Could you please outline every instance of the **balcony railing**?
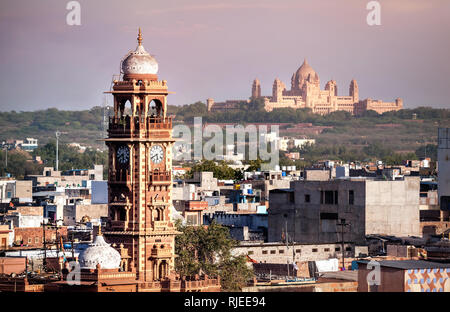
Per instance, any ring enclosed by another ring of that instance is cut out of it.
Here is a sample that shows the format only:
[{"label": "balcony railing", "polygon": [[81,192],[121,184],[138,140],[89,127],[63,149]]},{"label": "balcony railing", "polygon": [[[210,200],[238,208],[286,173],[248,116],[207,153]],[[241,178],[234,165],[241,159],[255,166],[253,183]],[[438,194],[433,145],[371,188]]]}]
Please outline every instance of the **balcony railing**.
[{"label": "balcony railing", "polygon": [[162,171],[152,171],[149,177],[151,182],[154,183],[170,183],[171,181],[171,174],[170,172]]},{"label": "balcony railing", "polygon": [[108,132],[110,137],[150,137],[157,134],[157,130],[168,130],[172,129],[172,117],[136,117],[126,116],[121,118],[115,117],[109,117],[109,125]]},{"label": "balcony railing", "polygon": [[109,178],[109,181],[115,183],[113,182],[124,183],[129,183],[130,181],[130,170],[128,169],[117,169],[116,171],[112,171]]},{"label": "balcony railing", "polygon": [[162,249],[158,248],[155,248],[151,249],[151,256],[154,257],[171,257],[172,255],[171,249],[170,248]]},{"label": "balcony railing", "polygon": [[110,221],[110,226],[111,230],[120,230],[124,231],[125,229],[125,221],[112,221],[114,220]]}]

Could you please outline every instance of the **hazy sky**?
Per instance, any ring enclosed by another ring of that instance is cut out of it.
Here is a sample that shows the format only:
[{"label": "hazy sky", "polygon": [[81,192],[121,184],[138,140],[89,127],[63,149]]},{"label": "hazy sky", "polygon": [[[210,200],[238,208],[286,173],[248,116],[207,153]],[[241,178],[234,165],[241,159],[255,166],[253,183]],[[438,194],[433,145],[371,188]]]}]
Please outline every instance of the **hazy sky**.
[{"label": "hazy sky", "polygon": [[103,92],[110,88],[113,74],[118,74],[120,60],[130,50],[135,50],[138,26],[142,27],[145,49],[157,58],[159,65],[158,78],[168,80],[169,90],[177,92],[169,97],[169,104],[186,104],[211,97],[218,101],[229,99],[244,99],[249,98],[253,79],[260,78],[263,95],[271,95],[273,79],[280,78],[290,90],[290,78],[306,57],[320,77],[322,90],[329,79],[337,80],[339,95],[347,95],[350,81],[353,77],[358,81],[361,99],[367,97],[391,101],[398,97],[404,98],[404,107],[410,108],[425,105],[437,107],[450,107],[449,95],[450,85],[450,0],[381,0],[381,26],[368,26],[366,22],[368,0],[230,0],[226,1],[204,0],[136,0],[124,1],[102,0],[81,0],[81,26],[66,25],[67,0],[0,0],[0,49],[1,95],[0,110],[35,110],[53,107],[60,109],[87,109],[102,104]]}]

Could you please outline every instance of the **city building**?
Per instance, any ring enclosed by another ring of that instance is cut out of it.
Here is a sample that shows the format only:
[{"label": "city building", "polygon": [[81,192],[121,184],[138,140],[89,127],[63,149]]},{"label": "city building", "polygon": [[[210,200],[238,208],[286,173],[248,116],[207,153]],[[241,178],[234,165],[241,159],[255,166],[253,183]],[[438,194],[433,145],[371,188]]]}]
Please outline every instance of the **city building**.
[{"label": "city building", "polygon": [[[367,234],[380,234],[396,236],[420,236],[419,211],[419,178],[413,177],[405,177],[404,180],[388,181],[363,178],[357,179],[352,178],[326,181],[293,181],[288,189],[271,190],[270,195],[268,230],[268,242],[281,242],[286,234],[296,242],[308,244],[334,243],[342,241],[342,230],[344,234],[344,241],[359,244],[365,244]],[[344,221],[345,226],[339,226]]]},{"label": "city building", "polygon": [[[320,89],[320,81],[318,75],[305,59],[303,63],[292,76],[291,81],[291,89],[287,90],[285,84],[277,78],[273,83],[272,96],[261,96],[261,86],[259,80],[255,79],[252,85],[251,99],[262,98],[264,101],[264,107],[267,112],[277,108],[310,108],[313,113],[326,114],[339,110],[346,111],[352,114],[357,115],[369,110],[373,110],[380,114],[389,111],[396,111],[402,109],[403,105],[403,100],[398,98],[393,102],[386,102],[369,98],[362,100],[359,99],[359,88],[357,82],[353,79],[350,83],[348,96],[338,96],[338,89],[336,81],[331,80],[326,83],[324,91]],[[235,100],[215,103],[213,99],[209,98],[207,102],[208,111],[219,112],[237,109],[244,102]]]},{"label": "city building", "polygon": [[442,210],[446,211],[450,211],[450,128],[439,128],[438,131],[438,192],[439,204]]},{"label": "city building", "polygon": [[103,165],[94,165],[94,169],[74,169],[63,171],[55,170],[51,167],[44,167],[42,175],[27,175],[24,180],[31,180],[33,184],[33,187],[38,186],[45,186],[51,184],[58,186],[70,186],[87,187],[90,181],[103,181]]}]

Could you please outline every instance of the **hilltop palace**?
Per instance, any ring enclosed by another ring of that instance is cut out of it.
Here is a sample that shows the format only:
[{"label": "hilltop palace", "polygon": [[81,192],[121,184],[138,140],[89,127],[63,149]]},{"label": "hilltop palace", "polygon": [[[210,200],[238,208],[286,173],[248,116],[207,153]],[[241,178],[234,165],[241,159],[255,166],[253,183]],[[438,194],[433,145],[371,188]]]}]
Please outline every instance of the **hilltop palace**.
[{"label": "hilltop palace", "polygon": [[[312,112],[320,114],[326,114],[340,110],[349,112],[354,115],[358,115],[368,110],[373,110],[380,114],[390,111],[397,111],[403,108],[403,100],[398,98],[393,102],[384,102],[380,100],[373,100],[369,98],[362,100],[359,99],[359,90],[357,82],[353,79],[350,83],[348,96],[338,96],[337,91],[337,83],[333,80],[328,81],[325,86],[325,90],[321,90],[319,76],[308,63],[305,58],[303,63],[292,76],[291,81],[291,90],[287,90],[285,84],[280,80],[276,78],[273,84],[272,96],[262,96],[260,81],[255,79],[252,86],[251,98],[263,98],[265,111],[271,111],[277,108],[311,108]],[[209,98],[207,102],[208,111],[219,112],[236,109],[242,100],[229,100],[225,102],[215,103],[213,99]]]}]

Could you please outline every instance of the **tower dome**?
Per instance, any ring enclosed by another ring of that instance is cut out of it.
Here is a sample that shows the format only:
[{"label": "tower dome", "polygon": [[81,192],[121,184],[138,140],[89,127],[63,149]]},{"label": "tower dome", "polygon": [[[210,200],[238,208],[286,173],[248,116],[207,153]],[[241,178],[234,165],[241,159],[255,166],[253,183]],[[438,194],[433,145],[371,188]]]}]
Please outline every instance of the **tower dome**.
[{"label": "tower dome", "polygon": [[155,58],[150,55],[144,48],[142,44],[142,35],[141,30],[139,27],[138,41],[138,45],[135,51],[129,52],[122,62],[121,69],[125,79],[130,78],[155,78],[158,71],[158,64]]},{"label": "tower dome", "polygon": [[96,237],[93,243],[88,245],[90,246],[80,253],[79,258],[80,267],[83,269],[95,269],[99,263],[101,269],[117,269],[120,267],[121,259],[120,253],[115,249],[108,244],[104,239],[100,232]]},{"label": "tower dome", "polygon": [[293,75],[292,78],[291,85],[292,89],[301,89],[304,83],[307,81],[314,83],[319,83],[319,77],[318,75],[311,66],[310,66],[305,58],[303,63]]}]

